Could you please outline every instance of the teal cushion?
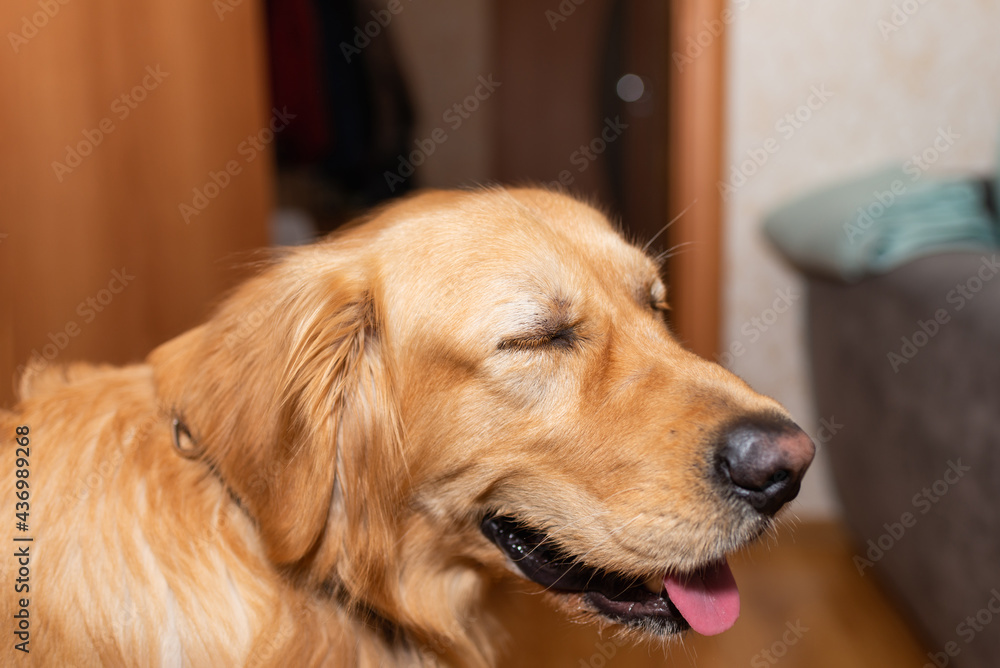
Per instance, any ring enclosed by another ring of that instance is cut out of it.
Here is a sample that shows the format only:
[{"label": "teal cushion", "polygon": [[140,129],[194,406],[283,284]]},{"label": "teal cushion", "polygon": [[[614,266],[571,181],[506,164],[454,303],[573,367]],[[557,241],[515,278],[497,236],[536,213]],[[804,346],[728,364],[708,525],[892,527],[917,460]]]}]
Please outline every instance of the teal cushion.
[{"label": "teal cushion", "polygon": [[997,141],[997,156],[994,164],[993,187],[993,201],[996,208],[1000,210],[1000,132],[998,132]]},{"label": "teal cushion", "polygon": [[991,219],[986,209],[982,184],[967,180],[934,181],[927,176],[905,172],[897,165],[806,194],[782,206],[767,216],[764,225],[766,234],[782,253],[801,271],[851,282],[870,274],[883,273],[918,257],[939,252],[995,248],[997,243]]}]

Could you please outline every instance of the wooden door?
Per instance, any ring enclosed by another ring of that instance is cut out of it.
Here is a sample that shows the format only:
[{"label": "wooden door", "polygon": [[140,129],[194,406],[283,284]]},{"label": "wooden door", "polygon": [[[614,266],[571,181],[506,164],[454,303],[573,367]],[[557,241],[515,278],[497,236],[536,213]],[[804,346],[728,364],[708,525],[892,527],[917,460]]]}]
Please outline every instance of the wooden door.
[{"label": "wooden door", "polygon": [[142,359],[152,347],[202,320],[214,300],[242,274],[232,266],[246,261],[245,251],[266,244],[266,223],[271,201],[271,157],[268,143],[272,114],[267,101],[261,7],[245,0],[119,2],[115,0],[7,0],[0,4],[0,20],[6,43],[0,50],[0,81],[5,97],[0,109],[0,406],[10,404],[19,371],[33,354],[43,365],[81,359],[119,363]]},{"label": "wooden door", "polygon": [[[653,249],[679,247],[666,266],[672,310],[671,321],[679,339],[692,350],[710,359],[718,352],[721,316],[721,202],[717,188],[723,157],[725,27],[733,19],[722,0],[680,0],[666,4],[652,0],[568,0],[543,8],[529,0],[512,0],[494,4],[494,56],[498,78],[504,85],[496,99],[495,179],[509,183],[536,182],[557,185],[609,205],[623,216],[624,227],[638,240],[658,237]],[[607,101],[614,91],[614,78],[626,72],[640,74],[651,94],[644,110],[645,96],[633,106],[610,106]],[[619,112],[627,130],[605,144],[601,134]],[[670,222],[669,231],[659,233]]]},{"label": "wooden door", "polygon": [[723,0],[677,0],[671,4],[671,28],[670,32],[672,77],[670,129],[664,150],[668,152],[669,169],[666,185],[672,218],[678,216],[670,231],[671,245],[689,244],[671,260],[670,273],[671,302],[675,312],[674,322],[679,338],[695,352],[712,360],[719,351],[723,276],[721,258],[723,205],[718,188],[723,168],[724,150],[726,27],[733,21],[733,12]]}]

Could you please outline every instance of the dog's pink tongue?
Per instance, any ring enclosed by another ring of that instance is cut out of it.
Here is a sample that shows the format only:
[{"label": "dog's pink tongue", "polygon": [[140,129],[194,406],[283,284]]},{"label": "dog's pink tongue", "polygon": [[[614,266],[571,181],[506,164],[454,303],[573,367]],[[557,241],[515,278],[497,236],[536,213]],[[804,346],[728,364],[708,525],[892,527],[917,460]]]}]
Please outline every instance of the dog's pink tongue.
[{"label": "dog's pink tongue", "polygon": [[669,597],[684,618],[695,631],[706,636],[719,634],[733,626],[739,614],[740,602],[739,595],[735,580],[726,561],[722,561],[683,578],[671,575],[664,577],[664,586]]}]

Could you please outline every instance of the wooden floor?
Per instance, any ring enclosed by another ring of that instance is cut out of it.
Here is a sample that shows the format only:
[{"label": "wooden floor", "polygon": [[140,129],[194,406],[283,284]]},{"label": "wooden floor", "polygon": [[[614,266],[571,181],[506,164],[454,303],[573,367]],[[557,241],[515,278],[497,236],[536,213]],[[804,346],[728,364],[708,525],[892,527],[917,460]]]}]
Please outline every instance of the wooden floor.
[{"label": "wooden floor", "polygon": [[730,561],[741,593],[741,615],[733,629],[712,638],[692,634],[668,649],[666,656],[660,647],[616,647],[611,633],[601,637],[593,627],[569,623],[537,597],[510,589],[497,590],[493,602],[511,636],[500,665],[521,668],[731,668],[735,667],[830,668],[858,667],[919,668],[927,661],[923,648],[872,579],[860,577],[851,561],[854,550],[842,526],[830,523],[808,523],[780,529],[778,539],[768,539]]}]

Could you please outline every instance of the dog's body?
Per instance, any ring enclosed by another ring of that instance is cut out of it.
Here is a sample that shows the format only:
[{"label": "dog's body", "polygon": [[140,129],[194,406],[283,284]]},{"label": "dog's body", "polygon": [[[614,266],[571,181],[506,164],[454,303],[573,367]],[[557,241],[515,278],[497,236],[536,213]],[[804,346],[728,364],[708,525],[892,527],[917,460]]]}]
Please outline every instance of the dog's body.
[{"label": "dog's body", "polygon": [[[726,584],[725,555],[765,531],[774,512],[795,494],[813,448],[774,401],[756,394],[730,373],[685,351],[671,338],[659,314],[667,297],[652,261],[620,238],[598,211],[546,190],[496,190],[473,193],[430,193],[406,200],[319,244],[292,251],[234,292],[211,320],[156,349],[145,364],[122,368],[75,365],[28,374],[14,412],[0,412],[0,435],[9,440],[23,424],[30,437],[30,649],[36,665],[490,666],[495,631],[478,603],[487,578],[512,568],[550,589],[548,596],[572,615],[614,624],[637,637],[669,635],[690,626],[710,634],[732,624],[735,589]],[[691,581],[718,588],[728,605],[705,611],[706,599]],[[14,508],[15,472],[3,465],[3,508]],[[0,613],[11,621],[19,600],[3,596]],[[3,559],[3,582],[11,582],[10,559]]]}]

